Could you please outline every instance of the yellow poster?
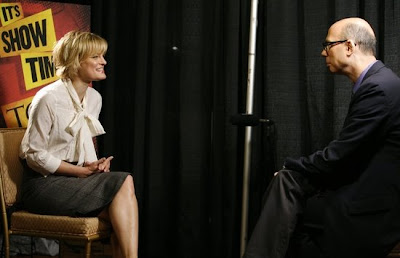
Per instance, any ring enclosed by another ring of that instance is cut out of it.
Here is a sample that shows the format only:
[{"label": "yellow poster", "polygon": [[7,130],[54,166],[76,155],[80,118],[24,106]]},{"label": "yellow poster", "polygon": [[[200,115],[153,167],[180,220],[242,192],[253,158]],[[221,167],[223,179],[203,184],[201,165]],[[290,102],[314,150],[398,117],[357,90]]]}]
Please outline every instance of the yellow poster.
[{"label": "yellow poster", "polygon": [[90,6],[78,4],[41,1],[28,0],[20,1],[8,1],[4,3],[0,0],[0,106],[1,110],[0,119],[0,127],[27,127],[28,113],[29,106],[33,97],[40,88],[58,79],[56,75],[51,52],[55,42],[67,32],[73,30],[90,31]]}]

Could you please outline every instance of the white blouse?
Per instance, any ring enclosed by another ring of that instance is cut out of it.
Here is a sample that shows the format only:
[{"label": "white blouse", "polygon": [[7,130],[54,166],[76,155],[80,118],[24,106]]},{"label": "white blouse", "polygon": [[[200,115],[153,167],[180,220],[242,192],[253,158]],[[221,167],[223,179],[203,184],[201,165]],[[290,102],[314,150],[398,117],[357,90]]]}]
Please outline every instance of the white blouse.
[{"label": "white blouse", "polygon": [[86,161],[91,162],[98,160],[92,138],[105,133],[98,119],[102,105],[102,97],[94,88],[88,87],[84,98],[81,103],[77,94],[73,86],[69,80],[58,80],[40,89],[35,95],[29,108],[29,117],[27,129],[21,144],[20,151],[20,158],[26,159],[27,163],[31,168],[45,176],[56,171],[60,165],[62,160],[69,162],[76,162],[82,166]]}]

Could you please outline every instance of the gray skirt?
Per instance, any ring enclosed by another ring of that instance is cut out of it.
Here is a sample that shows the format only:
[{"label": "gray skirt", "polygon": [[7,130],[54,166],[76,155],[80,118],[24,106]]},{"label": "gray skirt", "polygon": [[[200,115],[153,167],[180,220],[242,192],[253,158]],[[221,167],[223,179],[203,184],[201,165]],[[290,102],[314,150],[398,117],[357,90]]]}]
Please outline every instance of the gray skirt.
[{"label": "gray skirt", "polygon": [[108,172],[95,174],[85,178],[69,177],[71,176],[50,175],[45,177],[25,166],[24,177],[22,188],[21,202],[19,207],[33,213],[52,215],[64,215],[78,217],[96,216],[109,205],[120,188],[125,179],[131,173],[125,172]]}]

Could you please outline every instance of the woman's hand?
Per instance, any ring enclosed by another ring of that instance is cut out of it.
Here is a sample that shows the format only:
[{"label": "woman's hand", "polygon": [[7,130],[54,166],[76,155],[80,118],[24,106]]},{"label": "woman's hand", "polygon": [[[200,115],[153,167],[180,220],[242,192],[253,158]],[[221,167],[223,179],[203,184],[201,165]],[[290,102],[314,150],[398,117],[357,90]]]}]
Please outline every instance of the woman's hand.
[{"label": "woman's hand", "polygon": [[99,162],[98,169],[102,172],[110,172],[111,161],[113,158],[113,156],[109,156],[111,157],[105,158],[100,159],[103,161],[100,164]]},{"label": "woman's hand", "polygon": [[113,158],[113,156],[111,156],[107,158],[104,157],[96,161],[92,162],[85,162],[84,166],[92,172],[92,174],[105,172],[109,172],[110,170],[111,161]]},{"label": "woman's hand", "polygon": [[81,178],[87,177],[93,174],[107,172],[111,171],[110,170],[111,161],[113,158],[113,156],[111,156],[107,158],[104,157],[96,161],[92,162],[85,162],[84,166],[79,166],[68,163],[69,162],[62,161],[59,167],[54,174],[69,176],[83,177]]}]

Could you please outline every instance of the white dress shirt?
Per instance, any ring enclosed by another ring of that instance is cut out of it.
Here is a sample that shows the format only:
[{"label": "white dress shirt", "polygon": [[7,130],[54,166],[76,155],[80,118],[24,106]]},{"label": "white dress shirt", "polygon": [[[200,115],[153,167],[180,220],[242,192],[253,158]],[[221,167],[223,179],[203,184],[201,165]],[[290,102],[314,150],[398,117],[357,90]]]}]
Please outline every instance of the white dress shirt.
[{"label": "white dress shirt", "polygon": [[84,98],[81,103],[72,83],[68,80],[58,80],[40,89],[35,95],[29,108],[29,117],[27,129],[21,144],[20,151],[20,157],[26,159],[27,163],[31,168],[45,176],[56,171],[62,161],[73,162],[77,162],[78,165],[83,165],[85,161],[92,162],[98,159],[95,150],[92,138],[105,133],[103,128],[98,120],[102,104],[102,97],[94,88],[88,87]]}]

